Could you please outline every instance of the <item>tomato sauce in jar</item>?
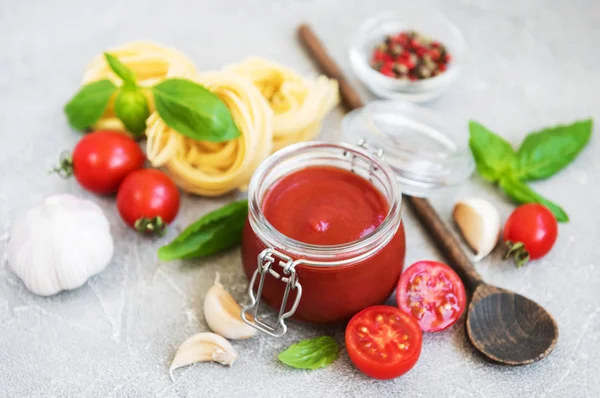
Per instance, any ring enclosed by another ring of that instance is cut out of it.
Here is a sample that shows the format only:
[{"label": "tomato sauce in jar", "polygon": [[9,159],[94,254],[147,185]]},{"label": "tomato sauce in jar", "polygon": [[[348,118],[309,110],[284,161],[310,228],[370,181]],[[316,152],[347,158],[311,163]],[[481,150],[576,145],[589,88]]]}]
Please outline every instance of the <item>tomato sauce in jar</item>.
[{"label": "tomato sauce in jar", "polygon": [[329,166],[312,166],[294,172],[282,178],[269,188],[262,204],[262,210],[268,222],[278,231],[291,238],[304,243],[316,245],[332,245],[348,243],[358,240],[372,232],[383,222],[390,207],[383,196],[373,185],[363,178],[347,170]]},{"label": "tomato sauce in jar", "polygon": [[[265,161],[253,177],[249,190],[249,215],[242,241],[242,260],[247,277],[254,278],[254,291],[261,296],[256,300],[263,300],[276,310],[280,309],[285,296],[286,282],[269,271],[301,285],[301,296],[292,285],[284,310],[289,312],[299,298],[292,318],[312,323],[330,323],[345,320],[366,307],[384,302],[392,293],[403,268],[405,253],[405,236],[400,217],[401,198],[393,172],[377,158],[362,149],[340,144],[329,144],[312,142],[294,145],[278,152]],[[265,251],[273,254],[267,268],[264,267]],[[265,278],[261,289],[258,278]]]}]

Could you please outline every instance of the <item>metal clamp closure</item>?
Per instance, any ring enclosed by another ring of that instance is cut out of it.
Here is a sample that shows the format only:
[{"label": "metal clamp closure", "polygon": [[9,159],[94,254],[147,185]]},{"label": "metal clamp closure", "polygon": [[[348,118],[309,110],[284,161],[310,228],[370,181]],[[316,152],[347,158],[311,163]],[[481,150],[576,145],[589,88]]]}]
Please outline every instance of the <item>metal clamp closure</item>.
[{"label": "metal clamp closure", "polygon": [[[281,337],[287,332],[287,325],[284,323],[285,319],[293,315],[297,308],[302,294],[302,288],[298,280],[295,267],[301,261],[295,261],[290,257],[272,248],[267,248],[258,255],[258,265],[251,279],[248,291],[251,301],[249,305],[242,307],[241,316],[244,322],[253,327],[273,337]],[[278,314],[276,323],[272,325],[265,322],[261,319],[258,313],[261,302],[261,297],[265,279],[267,273],[286,284],[282,302]],[[296,298],[290,310],[285,313],[285,310],[290,291],[296,289]],[[254,286],[259,275],[260,277],[256,293],[254,291]],[[274,268],[275,264],[282,268],[282,272],[277,272]]]},{"label": "metal clamp closure", "polygon": [[364,138],[360,138],[357,143],[356,145],[370,152],[380,159],[384,159],[384,150],[381,148],[371,147]]},{"label": "metal clamp closure", "polygon": [[[370,146],[364,138],[360,138],[356,144],[359,147],[365,150],[378,158],[378,159],[383,160],[384,158],[384,149]],[[378,167],[372,162],[368,162],[369,164],[368,168],[369,170],[369,180],[372,181],[373,174],[378,171]],[[357,155],[352,154],[351,163],[351,171],[354,172],[357,165]],[[344,152],[344,155],[348,155],[348,152]]]}]

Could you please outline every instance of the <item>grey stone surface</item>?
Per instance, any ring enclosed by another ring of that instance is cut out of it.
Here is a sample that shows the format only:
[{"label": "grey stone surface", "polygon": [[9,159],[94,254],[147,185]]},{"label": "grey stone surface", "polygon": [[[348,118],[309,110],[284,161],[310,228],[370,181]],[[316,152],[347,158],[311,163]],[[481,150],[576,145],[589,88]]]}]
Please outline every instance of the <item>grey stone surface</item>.
[{"label": "grey stone surface", "polygon": [[[598,136],[572,166],[550,180],[535,183],[535,188],[564,206],[573,221],[560,226],[559,240],[549,256],[520,270],[501,260],[498,252],[477,266],[487,281],[523,294],[545,306],[556,318],[561,331],[557,347],[548,359],[527,367],[511,368],[487,363],[468,345],[462,324],[441,333],[425,335],[421,359],[410,373],[398,379],[384,382],[366,378],[352,366],[344,349],[332,367],[312,372],[289,369],[277,362],[276,354],[294,341],[327,333],[343,344],[343,328],[316,328],[297,324],[279,341],[261,335],[253,340],[233,343],[241,356],[231,369],[215,364],[197,364],[175,372],[175,384],[169,379],[167,368],[179,343],[194,333],[207,330],[200,304],[217,271],[238,300],[244,300],[246,284],[237,249],[204,261],[158,263],[155,249],[175,235],[177,229],[233,198],[207,199],[184,195],[181,211],[167,238],[152,241],[137,236],[120,221],[112,198],[93,197],[73,182],[46,175],[60,152],[73,146],[80,136],[68,127],[61,108],[77,88],[85,64],[100,50],[137,38],[151,39],[176,47],[190,56],[201,69],[212,69],[254,53],[278,60],[313,75],[314,67],[295,42],[294,26],[301,21],[310,21],[337,60],[349,71],[346,52],[357,25],[367,16],[396,6],[397,0],[363,2],[347,0],[246,1],[70,0],[0,0],[0,236],[0,258],[4,258],[7,234],[14,216],[51,194],[68,192],[95,200],[109,216],[116,245],[115,257],[107,269],[79,289],[43,299],[30,293],[2,260],[0,267],[0,397],[132,397],[143,396],[178,397],[404,396],[452,397],[596,397],[600,395],[600,271],[598,263],[600,168]],[[470,55],[465,76],[451,93],[428,106],[466,120],[478,119],[517,144],[528,130],[590,116],[600,119],[597,99],[600,92],[600,6],[596,0],[566,1],[439,0],[432,2],[458,25],[467,39]],[[468,183],[434,203],[446,218],[456,198],[475,195],[491,199],[506,217],[514,206],[498,192],[475,176]],[[440,258],[412,216],[405,212],[408,241],[407,263],[426,258]],[[333,141],[339,135],[340,110],[328,117],[323,136]]]}]

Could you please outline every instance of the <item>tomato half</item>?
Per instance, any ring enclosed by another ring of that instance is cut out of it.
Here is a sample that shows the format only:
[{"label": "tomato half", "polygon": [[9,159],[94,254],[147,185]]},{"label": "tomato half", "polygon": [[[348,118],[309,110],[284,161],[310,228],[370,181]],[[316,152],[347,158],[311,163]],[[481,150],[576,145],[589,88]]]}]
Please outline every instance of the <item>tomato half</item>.
[{"label": "tomato half", "polygon": [[414,367],[421,353],[422,339],[422,333],[416,321],[396,307],[386,306],[372,306],[360,312],[351,319],[346,329],[345,336],[347,350],[350,358],[359,370],[368,376],[379,379],[390,379],[403,375]]},{"label": "tomato half", "polygon": [[411,316],[417,321],[421,329],[426,332],[433,332],[446,329],[457,321],[465,310],[466,304],[466,295],[464,286],[459,276],[447,265],[439,262],[429,261],[420,261],[405,269],[401,276],[396,290],[398,307]]},{"label": "tomato half", "polygon": [[61,165],[73,170],[63,170],[68,173],[72,172],[80,185],[90,191],[99,194],[106,195],[115,193],[126,176],[133,171],[143,167],[145,160],[145,155],[136,142],[127,135],[112,131],[97,131],[86,135],[78,142],[73,151],[72,158],[67,160],[68,164]]},{"label": "tomato half", "polygon": [[508,249],[507,256],[513,256],[518,267],[524,264],[530,259],[537,259],[542,257],[548,253],[552,248],[556,241],[558,232],[558,226],[557,221],[551,211],[541,204],[530,203],[520,206],[514,210],[507,220],[504,228],[503,237]]},{"label": "tomato half", "polygon": [[119,189],[117,196],[117,207],[122,218],[127,224],[140,232],[149,233],[161,233],[169,222],[173,221],[179,210],[180,196],[177,186],[167,175],[157,169],[141,169],[133,172],[126,177]]}]

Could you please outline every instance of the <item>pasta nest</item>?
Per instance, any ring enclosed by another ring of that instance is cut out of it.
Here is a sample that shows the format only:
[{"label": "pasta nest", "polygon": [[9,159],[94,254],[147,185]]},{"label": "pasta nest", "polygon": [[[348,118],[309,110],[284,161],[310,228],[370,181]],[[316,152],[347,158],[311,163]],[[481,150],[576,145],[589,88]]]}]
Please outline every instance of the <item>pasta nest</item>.
[{"label": "pasta nest", "polygon": [[[107,50],[135,73],[138,82],[145,90],[151,113],[146,122],[147,155],[153,167],[163,167],[183,190],[196,194],[208,196],[218,196],[236,189],[244,189],[258,165],[273,152],[293,143],[314,139],[319,133],[323,119],[339,102],[338,86],[336,81],[323,76],[313,80],[305,78],[292,69],[258,57],[249,58],[240,63],[231,65],[220,71],[199,73],[192,61],[179,51],[150,42],[132,42],[120,47]],[[187,137],[168,127],[156,112],[149,87],[165,79],[175,77],[189,79],[202,85],[219,97],[229,109],[241,135],[239,138],[220,143],[197,140]],[[83,82],[88,83],[107,78],[120,85],[120,79],[110,70],[101,53],[87,67]],[[96,123],[95,128],[126,131],[123,125],[115,115],[111,102],[102,118]]]}]

